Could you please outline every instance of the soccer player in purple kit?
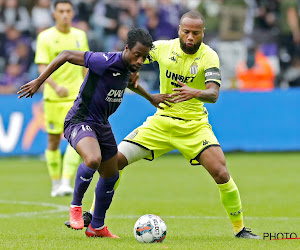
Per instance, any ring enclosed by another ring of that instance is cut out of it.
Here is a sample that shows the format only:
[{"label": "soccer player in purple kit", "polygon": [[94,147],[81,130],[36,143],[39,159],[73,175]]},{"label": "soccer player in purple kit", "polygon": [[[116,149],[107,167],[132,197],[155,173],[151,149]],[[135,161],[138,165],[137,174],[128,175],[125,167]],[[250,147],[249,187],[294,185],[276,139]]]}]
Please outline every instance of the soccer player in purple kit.
[{"label": "soccer player in purple kit", "polygon": [[116,111],[122,100],[125,88],[127,87],[149,100],[154,106],[159,107],[159,103],[163,103],[169,106],[169,95],[165,94],[160,94],[152,95],[148,93],[139,86],[134,86],[128,85],[128,82],[134,83],[138,77],[136,73],[142,65],[148,55],[152,45],[152,39],[149,33],[139,28],[135,28],[128,32],[127,44],[123,52],[115,52],[103,53],[99,52],[63,51],[50,63],[42,74],[36,79],[22,86],[18,94],[21,94],[19,98],[32,96],[49,76],[62,65],[66,62],[87,67],[89,71],[81,87],[73,106],[69,111],[66,117],[64,127],[64,135],[69,142],[82,157],[83,161],[78,168],[75,183],[73,198],[70,208],[70,226],[75,229],[81,229],[85,226],[82,216],[82,199],[93,177],[94,173],[98,170],[100,176],[95,191],[96,196],[95,211],[91,222],[86,231],[87,237],[104,237],[117,238],[119,237],[109,232],[104,222],[106,212],[110,205],[114,194],[114,186],[119,177],[118,169],[117,146],[111,127],[108,121],[108,117]]}]

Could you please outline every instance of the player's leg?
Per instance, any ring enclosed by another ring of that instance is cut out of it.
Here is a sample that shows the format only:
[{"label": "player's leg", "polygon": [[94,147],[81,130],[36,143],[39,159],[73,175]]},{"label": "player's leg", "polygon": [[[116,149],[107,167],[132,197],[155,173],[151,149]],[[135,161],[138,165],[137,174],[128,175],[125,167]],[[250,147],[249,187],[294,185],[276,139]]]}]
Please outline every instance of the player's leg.
[{"label": "player's leg", "polygon": [[219,188],[221,200],[233,225],[235,234],[242,230],[244,226],[243,221],[242,207],[239,192],[236,185],[233,180],[230,176],[228,171],[226,165],[225,157],[221,148],[217,146],[213,146],[206,149],[198,156],[197,160],[200,162],[213,178],[217,184]]},{"label": "player's leg", "polygon": [[119,177],[118,169],[117,164],[118,159],[117,154],[111,158],[102,162],[99,169],[100,176],[95,190],[95,208],[91,223],[88,227],[85,234],[89,237],[103,237],[118,238],[118,237],[109,232],[104,222],[106,213],[112,201],[114,194],[114,187]]},{"label": "player's leg", "polygon": [[84,222],[82,216],[82,210],[81,208],[82,204],[82,200],[86,191],[89,186],[94,174],[98,169],[100,165],[102,157],[101,156],[101,152],[99,144],[97,139],[93,137],[83,137],[76,145],[76,149],[84,161],[79,165],[76,176],[73,197],[70,208],[70,226],[75,229],[82,229],[84,226]]},{"label": "player's leg", "polygon": [[[71,182],[74,175],[80,162],[82,161],[80,156],[78,154],[69,143],[68,145],[65,152],[63,157],[62,168],[62,172],[61,185],[59,189],[59,194],[60,196],[69,195],[73,193],[73,189],[71,186]],[[63,102],[59,107],[59,111],[57,115],[59,120],[61,121],[61,127],[63,128],[64,121],[67,114],[69,110],[72,107],[73,103],[72,101],[70,102]]]},{"label": "player's leg", "polygon": [[234,232],[237,237],[246,238],[260,239],[262,238],[252,233],[244,227],[242,205],[239,192],[237,187],[234,181],[230,175],[227,169],[226,164],[225,157],[221,148],[217,146],[212,146],[207,148],[196,158],[205,168],[210,174],[216,182],[219,189],[221,201],[233,225]]},{"label": "player's leg", "polygon": [[61,185],[58,192],[60,196],[62,196],[69,195],[73,193],[73,189],[71,185],[72,178],[74,175],[80,162],[81,162],[81,158],[79,154],[74,150],[70,144],[68,144],[63,159],[63,164],[62,172]]},{"label": "player's leg", "polygon": [[54,197],[58,195],[58,191],[60,186],[61,172],[62,168],[61,159],[61,153],[58,147],[59,147],[60,139],[61,134],[48,134],[48,145],[46,151],[45,149],[45,154],[46,162],[48,170],[52,183],[51,196]]},{"label": "player's leg", "polygon": [[[169,118],[162,117],[158,116],[151,116],[153,117],[148,117],[146,122],[141,126],[131,132],[118,146],[118,169],[122,170],[128,165],[137,161],[141,159],[153,160],[154,158],[159,156],[174,149],[174,147],[170,146],[168,140],[169,122]],[[85,225],[87,225],[94,212],[95,208],[95,197],[89,212],[84,213]],[[115,191],[120,181],[120,177],[118,181],[115,185],[114,189]],[[69,222],[67,220],[64,225],[69,226]],[[123,171],[119,171],[121,177]]]},{"label": "player's leg", "polygon": [[[126,166],[135,162],[141,159],[147,158],[151,157],[152,153],[151,150],[149,150],[141,146],[139,146],[130,142],[124,141],[122,141],[118,146],[118,157],[117,155],[118,160],[119,178],[114,187],[114,190],[116,190],[120,182],[122,174],[123,174],[123,170]],[[87,221],[92,217],[89,215],[93,215],[95,208],[95,194],[94,197],[92,205],[90,209],[89,213],[84,216]],[[87,224],[86,222],[85,225]]]},{"label": "player's leg", "polygon": [[[192,165],[203,165],[214,179],[218,186],[220,192],[221,200],[233,225],[234,231],[237,234],[244,230],[242,207],[239,192],[236,185],[228,172],[226,165],[225,157],[217,139],[214,134],[209,124],[207,119],[204,118],[198,121],[178,121],[174,120],[172,125],[173,125],[172,141],[176,148],[183,154],[186,159],[189,159]],[[255,236],[249,234],[247,236]]]}]

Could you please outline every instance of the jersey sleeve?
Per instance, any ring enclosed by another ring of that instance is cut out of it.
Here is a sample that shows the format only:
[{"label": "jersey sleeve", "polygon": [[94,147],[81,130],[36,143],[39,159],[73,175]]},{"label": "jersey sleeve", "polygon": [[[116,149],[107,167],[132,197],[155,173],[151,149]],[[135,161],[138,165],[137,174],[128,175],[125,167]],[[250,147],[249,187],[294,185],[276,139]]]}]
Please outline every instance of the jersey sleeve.
[{"label": "jersey sleeve", "polygon": [[38,64],[48,64],[51,62],[49,54],[49,50],[47,42],[47,39],[43,36],[42,32],[38,37],[37,39],[37,43],[35,59],[35,63]]},{"label": "jersey sleeve", "polygon": [[84,59],[84,63],[85,67],[90,69],[93,72],[99,75],[102,75],[104,71],[108,68],[110,62],[109,61],[110,57],[108,53],[96,52],[87,51],[85,54]]},{"label": "jersey sleeve", "polygon": [[214,82],[218,85],[220,86],[221,84],[221,75],[219,67],[219,58],[216,52],[212,50],[210,50],[208,54],[207,52],[204,56],[204,64],[205,84],[209,82]]}]

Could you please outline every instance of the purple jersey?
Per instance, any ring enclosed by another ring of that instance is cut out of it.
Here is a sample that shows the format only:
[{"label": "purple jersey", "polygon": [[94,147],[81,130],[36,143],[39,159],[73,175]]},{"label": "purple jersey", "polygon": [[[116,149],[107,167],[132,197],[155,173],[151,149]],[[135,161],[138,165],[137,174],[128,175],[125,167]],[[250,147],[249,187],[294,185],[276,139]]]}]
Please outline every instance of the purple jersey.
[{"label": "purple jersey", "polygon": [[74,124],[87,121],[88,122],[94,122],[104,124],[108,123],[108,117],[116,111],[122,101],[124,92],[128,84],[129,77],[131,72],[122,60],[122,52],[112,52],[108,53],[96,52],[86,52],[84,58],[85,67],[89,68],[89,71],[81,87],[73,106],[68,113],[66,117],[66,121],[70,121]]}]

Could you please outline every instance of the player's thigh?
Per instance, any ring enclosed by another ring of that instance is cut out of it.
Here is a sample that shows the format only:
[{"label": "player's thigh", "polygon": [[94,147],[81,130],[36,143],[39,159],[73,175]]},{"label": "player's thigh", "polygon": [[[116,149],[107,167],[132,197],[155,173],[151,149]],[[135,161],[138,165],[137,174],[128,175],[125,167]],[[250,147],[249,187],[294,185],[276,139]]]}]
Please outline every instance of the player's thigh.
[{"label": "player's thigh", "polygon": [[170,142],[170,126],[168,118],[155,115],[154,116],[148,117],[146,121],[139,127],[133,131],[127,136],[125,137],[123,141],[129,142],[145,149],[151,151],[151,156],[150,154],[146,157],[142,157],[151,160],[161,155],[174,149]]},{"label": "player's thigh", "polygon": [[69,121],[65,123],[64,134],[65,137],[73,148],[78,152],[83,159],[84,163],[88,166],[96,169],[98,168],[102,159],[102,155],[97,135],[95,131],[88,123],[84,122],[77,124],[73,124]]},{"label": "player's thigh", "polygon": [[197,158],[198,162],[199,161],[215,180],[219,184],[228,182],[230,178],[226,165],[226,162],[224,154],[221,148],[221,147],[216,146],[212,146],[204,150]]},{"label": "player's thigh", "polygon": [[45,118],[46,132],[49,134],[61,134],[63,131],[64,125],[64,121],[67,113],[72,106],[74,102],[55,102],[45,101],[44,104],[44,112]]},{"label": "player's thigh", "polygon": [[178,121],[180,129],[178,129],[177,133],[173,133],[172,140],[175,146],[192,165],[200,165],[200,162],[198,160],[200,155],[208,148],[215,146],[219,147],[219,143],[212,130],[210,125],[206,122],[196,121]]}]

